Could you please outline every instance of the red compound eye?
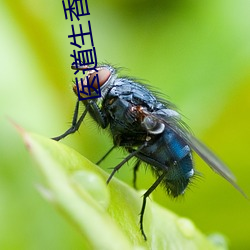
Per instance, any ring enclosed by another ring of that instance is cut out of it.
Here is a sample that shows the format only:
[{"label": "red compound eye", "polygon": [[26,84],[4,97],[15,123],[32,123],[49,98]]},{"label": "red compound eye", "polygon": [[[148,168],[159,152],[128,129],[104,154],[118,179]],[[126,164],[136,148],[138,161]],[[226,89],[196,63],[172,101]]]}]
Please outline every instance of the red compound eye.
[{"label": "red compound eye", "polygon": [[[93,70],[94,71],[89,71],[88,75],[89,79],[89,83],[92,83],[93,80],[96,75],[98,74],[99,82],[100,87],[106,83],[109,78],[111,74],[110,70],[109,70],[106,68],[97,68],[98,72],[97,72]],[[93,84],[93,86],[94,88],[98,88],[97,83],[97,81],[96,78]],[[84,80],[84,83],[87,82],[86,77]]]},{"label": "red compound eye", "polygon": [[[96,75],[98,75],[99,83],[100,88],[102,86],[106,83],[109,78],[111,74],[111,72],[109,69],[100,67],[101,68],[97,68],[98,72],[97,72],[94,70],[90,70],[87,75],[89,79],[89,85],[90,83],[93,87],[94,88],[98,89],[97,77],[95,78]],[[73,90],[77,95],[77,86],[75,85],[73,86]],[[82,87],[81,85],[79,81],[79,83],[75,83],[78,84],[79,90],[81,93]],[[83,85],[87,85],[87,81],[86,76],[83,81]],[[82,69],[86,70],[86,66],[85,68],[72,68],[75,69],[81,70]],[[93,81],[94,79],[94,83]]]}]

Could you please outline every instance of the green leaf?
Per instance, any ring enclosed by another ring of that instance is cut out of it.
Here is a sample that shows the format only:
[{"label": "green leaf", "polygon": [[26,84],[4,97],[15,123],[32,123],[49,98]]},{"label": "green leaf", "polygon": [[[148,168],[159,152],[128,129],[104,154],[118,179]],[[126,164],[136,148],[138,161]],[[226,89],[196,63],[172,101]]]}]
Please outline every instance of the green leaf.
[{"label": "green leaf", "polygon": [[60,143],[41,136],[26,132],[19,128],[25,143],[30,153],[38,164],[37,165],[43,176],[46,187],[43,184],[38,186],[39,190],[47,200],[53,204],[81,233],[85,243],[83,249],[122,250],[139,249],[226,249],[225,244],[214,245],[206,236],[201,233],[189,219],[182,218],[158,205],[148,198],[144,220],[144,227],[148,240],[144,241],[139,228],[139,215],[142,201],[141,197],[143,193],[135,190],[113,177],[109,185],[106,185],[108,174],[74,150]]}]

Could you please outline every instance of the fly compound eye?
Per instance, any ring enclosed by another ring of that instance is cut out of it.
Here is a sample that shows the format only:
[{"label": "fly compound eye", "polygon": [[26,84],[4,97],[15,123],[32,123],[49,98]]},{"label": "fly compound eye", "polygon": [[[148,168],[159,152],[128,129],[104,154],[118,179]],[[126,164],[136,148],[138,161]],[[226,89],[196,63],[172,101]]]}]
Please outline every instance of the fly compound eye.
[{"label": "fly compound eye", "polygon": [[148,132],[152,134],[159,134],[163,132],[165,128],[165,125],[162,123],[158,121],[152,117],[146,116],[148,117],[145,117],[142,123]]},{"label": "fly compound eye", "polygon": [[[83,90],[83,88],[89,86],[90,84],[92,88],[97,89],[99,88],[97,87],[102,87],[107,82],[111,75],[111,71],[108,68],[102,67],[98,68],[95,69],[99,72],[97,72],[94,70],[89,70],[87,74],[87,75],[82,82],[80,81],[73,86],[73,90],[76,94],[77,96],[77,85],[80,93],[81,91],[81,95],[84,96],[84,94],[82,94]],[[72,69],[79,70],[85,70],[87,69],[86,66],[82,67],[76,67],[72,66]],[[97,78],[98,76],[98,80],[97,82]],[[88,81],[87,79],[88,76]],[[91,92],[93,92],[92,90]]]},{"label": "fly compound eye", "polygon": [[[110,70],[106,68],[97,68],[98,72],[97,72],[94,70],[88,71],[88,73],[87,75],[89,79],[89,82],[94,88],[98,88],[97,79],[96,75],[97,76],[98,75],[99,82],[99,86],[101,87],[106,83],[109,78],[111,74]],[[85,76],[84,83],[87,83],[83,85],[85,85],[88,83]],[[93,86],[92,84],[93,80],[94,81]]]}]

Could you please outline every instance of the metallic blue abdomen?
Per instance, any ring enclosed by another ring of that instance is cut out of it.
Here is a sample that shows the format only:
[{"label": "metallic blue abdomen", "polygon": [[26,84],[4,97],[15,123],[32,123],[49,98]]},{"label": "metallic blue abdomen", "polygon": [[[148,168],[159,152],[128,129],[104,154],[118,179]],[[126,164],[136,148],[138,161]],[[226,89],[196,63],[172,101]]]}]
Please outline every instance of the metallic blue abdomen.
[{"label": "metallic blue abdomen", "polygon": [[140,153],[137,156],[138,158],[151,165],[155,175],[160,176],[164,172],[166,172],[166,175],[162,183],[166,189],[169,194],[175,197],[183,193],[190,181],[190,179],[194,174],[192,157],[190,147],[182,140],[175,133],[169,129],[165,128],[164,132],[160,135],[156,135],[157,139],[153,140],[152,139],[153,143],[142,149]]}]

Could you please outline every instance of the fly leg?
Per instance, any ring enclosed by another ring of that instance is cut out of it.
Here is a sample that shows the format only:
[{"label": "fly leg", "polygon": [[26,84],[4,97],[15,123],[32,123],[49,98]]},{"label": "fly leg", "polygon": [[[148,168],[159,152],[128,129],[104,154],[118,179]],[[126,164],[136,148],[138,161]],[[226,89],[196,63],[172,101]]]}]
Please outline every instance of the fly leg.
[{"label": "fly leg", "polygon": [[64,133],[62,135],[52,138],[54,140],[58,141],[62,139],[70,134],[71,134],[77,131],[79,128],[88,111],[88,105],[82,114],[78,121],[77,122],[78,117],[79,107],[79,100],[77,100],[74,112],[72,123],[71,127]]},{"label": "fly leg", "polygon": [[166,172],[163,172],[163,174],[161,174],[149,189],[144,193],[143,197],[143,201],[141,210],[140,215],[140,229],[142,234],[144,238],[144,240],[147,240],[146,234],[145,234],[143,226],[143,219],[146,206],[146,201],[147,197],[151,194],[162,181],[166,174]]},{"label": "fly leg", "polygon": [[98,106],[97,103],[91,100],[86,104],[86,108],[78,120],[79,106],[79,100],[77,100],[74,112],[72,123],[71,127],[64,133],[61,135],[57,137],[51,138],[54,140],[58,141],[67,136],[70,134],[75,133],[79,128],[88,111],[95,120],[102,128],[106,128],[108,124],[106,118],[105,114],[103,114],[103,113]]},{"label": "fly leg", "polygon": [[133,169],[133,186],[136,190],[137,188],[136,186],[137,172],[140,166],[141,162],[140,160],[137,160],[135,165]]},{"label": "fly leg", "polygon": [[144,143],[144,144],[140,146],[137,150],[132,151],[125,159],[114,168],[107,181],[107,185],[108,184],[116,172],[127,162],[133,157],[148,144],[146,143]]},{"label": "fly leg", "polygon": [[98,165],[111,153],[116,146],[114,146],[116,145],[112,146],[111,150],[110,148],[109,150],[97,163],[96,161],[96,165]]}]

